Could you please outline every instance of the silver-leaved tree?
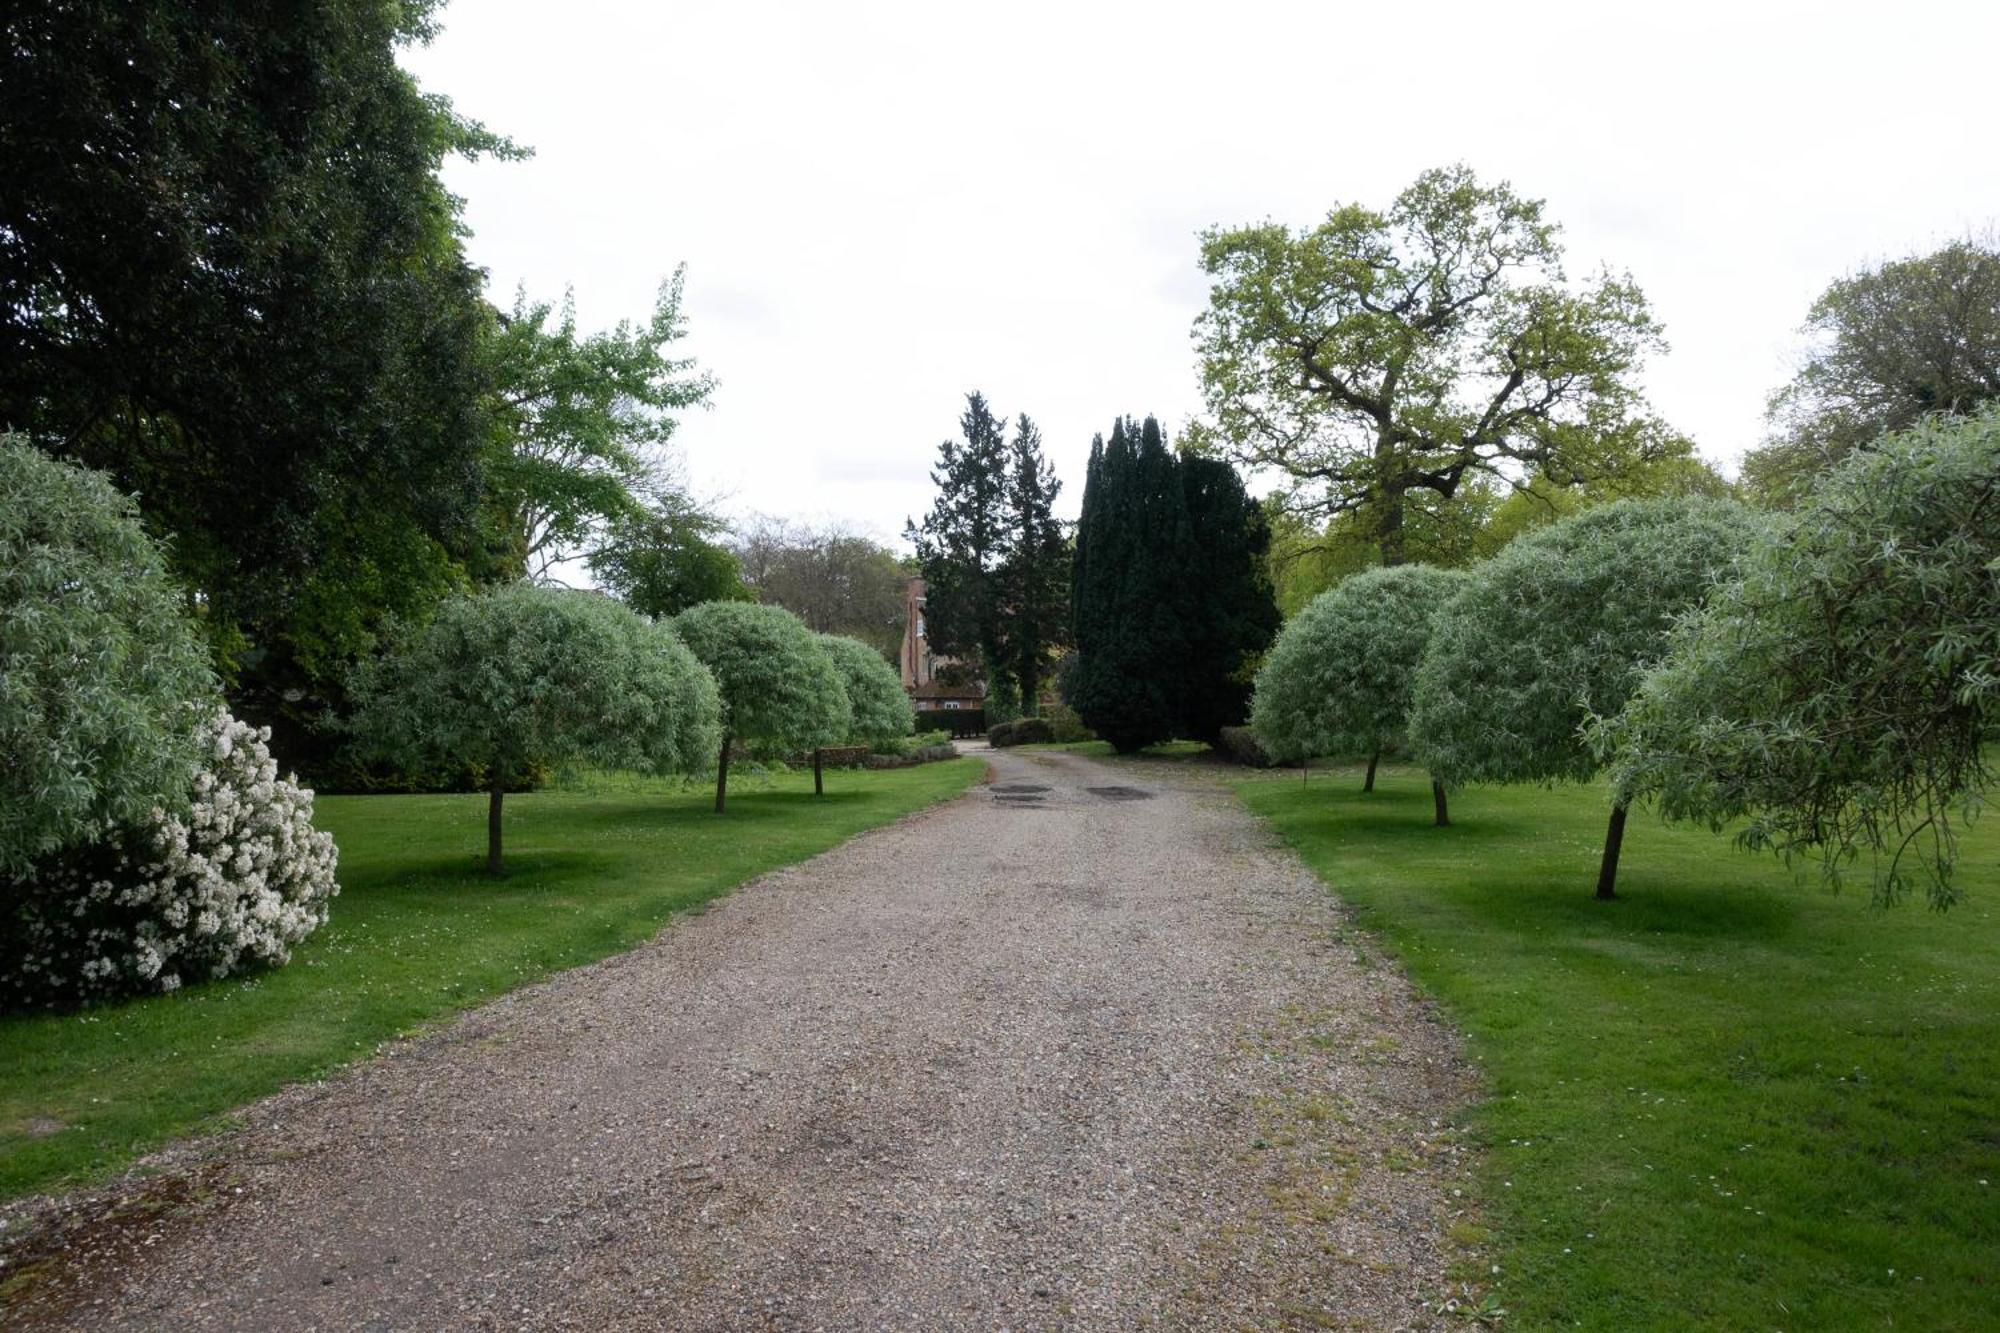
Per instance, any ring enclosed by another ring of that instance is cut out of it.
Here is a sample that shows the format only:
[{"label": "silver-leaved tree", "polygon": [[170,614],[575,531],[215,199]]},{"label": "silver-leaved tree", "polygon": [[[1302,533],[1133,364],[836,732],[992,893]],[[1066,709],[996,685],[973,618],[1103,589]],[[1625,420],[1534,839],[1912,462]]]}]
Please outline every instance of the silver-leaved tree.
[{"label": "silver-leaved tree", "polygon": [[1739,842],[1785,855],[1818,854],[1832,878],[1850,859],[1870,854],[1877,896],[1893,899],[1921,878],[1937,907],[1953,902],[1954,818],[1969,813],[1992,778],[1982,746],[2000,716],[2000,409],[1961,419],[1934,418],[1865,447],[1830,472],[1792,517],[1757,540],[1743,558],[1740,579],[1722,589],[1677,633],[1671,656],[1646,678],[1621,715],[1597,730],[1622,800],[1653,796],[1668,818],[1701,820],[1715,827],[1742,818]]},{"label": "silver-leaved tree", "polygon": [[[1471,576],[1422,565],[1404,565],[1359,572],[1318,597],[1286,625],[1257,675],[1250,723],[1265,749],[1281,760],[1332,754],[1368,754],[1364,791],[1372,791],[1380,753],[1403,743],[1415,676],[1441,609]],[[1436,824],[1449,823],[1443,783],[1433,781]]]},{"label": "silver-leaved tree", "polygon": [[761,748],[798,753],[840,743],[849,733],[853,714],[838,668],[819,637],[795,615],[775,605],[718,601],[691,607],[670,624],[713,674],[720,693],[722,729],[718,755],[715,810],[725,810],[730,746],[738,742]]},{"label": "silver-leaved tree", "polygon": [[672,632],[607,599],[588,593],[518,584],[445,602],[429,624],[396,649],[357,668],[351,687],[357,704],[353,727],[364,751],[409,767],[439,764],[480,766],[489,790],[487,871],[501,873],[503,794],[541,769],[583,763],[661,773],[698,771],[704,766],[719,732],[719,694],[709,673]]},{"label": "silver-leaved tree", "polygon": [[[1697,608],[1717,580],[1728,576],[1759,520],[1734,501],[1684,498],[1622,501],[1589,510],[1520,537],[1475,571],[1472,579],[1441,611],[1415,681],[1409,731],[1414,753],[1444,784],[1588,781],[1599,769],[1599,756],[1584,734],[1588,721],[1620,711],[1648,667],[1664,655],[1676,619]],[[1597,886],[1597,897],[1613,898],[1628,803],[1614,799]]]}]

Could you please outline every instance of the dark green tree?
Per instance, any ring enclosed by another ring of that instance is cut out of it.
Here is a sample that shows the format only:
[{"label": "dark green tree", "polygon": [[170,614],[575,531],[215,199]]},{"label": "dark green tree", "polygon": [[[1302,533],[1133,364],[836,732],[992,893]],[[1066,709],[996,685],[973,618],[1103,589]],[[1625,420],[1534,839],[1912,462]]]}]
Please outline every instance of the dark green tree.
[{"label": "dark green tree", "polygon": [[739,557],[716,539],[723,534],[723,523],[692,505],[670,497],[659,499],[613,523],[588,562],[602,585],[638,613],[664,620],[705,601],[754,601],[757,594],[744,583]]},{"label": "dark green tree", "polygon": [[1190,527],[1179,469],[1157,421],[1149,416],[1142,425],[1128,418],[1116,421],[1109,440],[1093,439],[1076,542],[1072,600],[1077,661],[1068,700],[1090,728],[1124,754],[1173,737],[1180,723],[1180,670],[1189,653],[1178,590]]},{"label": "dark green tree", "polygon": [[1009,453],[1007,488],[1010,527],[1001,578],[1005,650],[1024,714],[1035,716],[1052,653],[1069,642],[1071,547],[1062,523],[1054,517],[1053,506],[1061,487],[1042,454],[1040,432],[1025,413],[1018,418]]},{"label": "dark green tree", "polygon": [[1000,572],[1008,547],[1007,449],[1003,422],[994,414],[981,393],[972,392],[960,421],[962,439],[941,442],[938,465],[930,474],[939,494],[923,524],[911,523],[907,528],[926,586],[926,635],[936,654],[978,662],[990,684],[1004,671]]},{"label": "dark green tree", "polygon": [[385,614],[424,608],[451,582],[452,552],[470,541],[481,495],[487,389],[479,342],[490,315],[460,245],[459,205],[437,176],[444,156],[511,150],[419,87],[396,61],[398,48],[430,37],[432,3],[335,0],[312,6],[240,5],[217,0],[25,0],[6,9],[0,76],[0,417],[47,451],[99,467],[140,500],[150,529],[170,536],[174,571],[191,585],[223,664],[269,682],[359,649]]},{"label": "dark green tree", "polygon": [[1188,524],[1186,553],[1181,557],[1177,599],[1187,652],[1179,671],[1181,731],[1186,736],[1215,744],[1224,727],[1242,724],[1247,718],[1256,669],[1282,624],[1266,562],[1272,534],[1264,508],[1249,496],[1233,466],[1219,459],[1185,455],[1177,459]]}]

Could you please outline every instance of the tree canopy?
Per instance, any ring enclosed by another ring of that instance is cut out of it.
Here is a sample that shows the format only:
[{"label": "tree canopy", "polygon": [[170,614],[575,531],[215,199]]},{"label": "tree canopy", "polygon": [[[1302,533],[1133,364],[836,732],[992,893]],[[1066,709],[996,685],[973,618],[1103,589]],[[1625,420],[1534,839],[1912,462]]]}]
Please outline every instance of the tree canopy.
[{"label": "tree canopy", "polygon": [[590,556],[588,565],[604,587],[642,615],[665,620],[701,602],[720,600],[753,600],[757,594],[744,582],[741,560],[722,542],[723,522],[673,497],[655,497],[638,512],[614,520]]},{"label": "tree canopy", "polygon": [[912,522],[907,531],[925,582],[927,639],[935,653],[977,663],[990,684],[1003,668],[1000,568],[1007,550],[1007,453],[1004,424],[979,392],[971,392],[961,419],[961,439],[943,441],[931,477],[938,495],[922,525]]},{"label": "tree canopy", "polygon": [[857,638],[884,653],[896,652],[903,637],[908,566],[897,554],[866,534],[835,522],[812,524],[757,515],[739,530],[730,544],[753,598],[788,609],[815,631]]},{"label": "tree canopy", "polygon": [[[1618,501],[1523,535],[1475,570],[1472,579],[1441,609],[1415,680],[1408,734],[1415,754],[1447,787],[1471,782],[1584,781],[1597,772],[1600,757],[1583,732],[1590,718],[1618,713],[1649,666],[1664,655],[1676,619],[1699,606],[1716,580],[1730,575],[1758,520],[1733,501],[1687,498]],[[1626,805],[1616,801],[1599,896],[1610,894]]]},{"label": "tree canopy", "polygon": [[1871,856],[1877,893],[1892,898],[1921,881],[1939,907],[1953,901],[1954,815],[1969,810],[1992,780],[1982,745],[2000,715],[2000,408],[1989,407],[1967,419],[1930,418],[1853,454],[1831,471],[1797,512],[1759,537],[1742,559],[1739,579],[1715,591],[1705,611],[1679,628],[1668,656],[1597,736],[1623,798],[1655,797],[1666,817],[1722,824],[1743,819],[1740,842],[1786,855],[1819,854],[1830,874],[1865,851]]},{"label": "tree canopy", "polygon": [[1022,710],[1031,717],[1039,713],[1040,698],[1052,654],[1070,640],[1071,544],[1052,508],[1062,486],[1043,457],[1039,430],[1025,413],[1017,420],[1009,451],[1006,493],[1008,527],[1000,580],[1004,650]]},{"label": "tree canopy", "polygon": [[1317,598],[1286,624],[1257,675],[1251,722],[1263,747],[1277,759],[1301,759],[1321,755],[1374,755],[1404,742],[1416,673],[1441,608],[1472,576],[1420,564],[1374,569],[1355,574]]},{"label": "tree canopy", "polygon": [[2000,247],[1991,238],[1959,240],[1930,254],[1897,260],[1835,281],[1812,305],[1805,328],[1810,347],[1798,375],[1772,398],[1768,415],[1773,430],[1766,444],[1745,456],[1742,474],[1756,492],[1781,503],[1798,503],[1825,469],[1888,432],[1911,428],[1925,413],[1964,414],[2000,397]]},{"label": "tree canopy", "polygon": [[1318,227],[1296,232],[1274,223],[1205,232],[1201,260],[1212,281],[1209,305],[1196,327],[1210,425],[1202,436],[1244,467],[1273,470],[1289,481],[1282,502],[1315,521],[1354,513],[1386,565],[1429,554],[1411,540],[1420,516],[1449,509],[1463,488],[1485,478],[1502,485],[1533,472],[1568,485],[1620,470],[1638,460],[1691,451],[1646,411],[1635,377],[1646,355],[1661,345],[1660,331],[1634,281],[1607,274],[1581,287],[1565,280],[1556,227],[1543,218],[1543,205],[1502,184],[1485,186],[1461,166],[1425,172],[1383,213],[1352,204],[1336,207]]},{"label": "tree canopy", "polygon": [[486,438],[480,277],[461,254],[458,203],[437,177],[443,157],[513,150],[418,87],[397,62],[398,47],[429,38],[432,3],[340,0],[304,8],[158,0],[30,0],[10,8],[0,69],[0,381],[0,417],[48,451],[105,469],[124,492],[140,494],[150,530],[172,536],[172,570],[194,587],[222,663],[269,675],[301,656],[345,652],[387,612],[426,608],[447,584],[445,550],[472,541]]},{"label": "tree canopy", "polygon": [[1180,734],[1214,741],[1223,727],[1242,721],[1257,658],[1269,644],[1280,622],[1264,562],[1270,533],[1261,507],[1248,497],[1232,467],[1218,460],[1170,453],[1158,421],[1148,416],[1143,424],[1128,418],[1116,420],[1110,437],[1093,440],[1075,546],[1071,601],[1077,657],[1069,677],[1067,700],[1089,727],[1124,753]]},{"label": "tree canopy", "polygon": [[488,871],[500,872],[503,793],[542,769],[580,763],[657,772],[692,772],[704,766],[719,734],[720,705],[715,680],[672,632],[597,594],[519,583],[446,601],[428,623],[391,651],[358,664],[351,689],[357,707],[352,725],[364,751],[402,765],[478,765],[490,790]]},{"label": "tree canopy", "polygon": [[490,504],[498,522],[503,575],[544,579],[554,565],[592,550],[614,523],[648,518],[648,502],[678,500],[667,473],[666,449],[678,424],[675,413],[705,403],[714,383],[688,360],[668,353],[684,333],[681,303],[685,270],[677,270],[659,289],[653,313],[642,325],[623,320],[610,331],[581,335],[569,296],[556,309],[518,294],[512,313],[497,320],[487,350],[496,391],[493,413],[497,444],[490,466]]},{"label": "tree canopy", "polygon": [[201,746],[198,733],[216,710],[219,691],[184,596],[167,575],[162,555],[139,522],[136,506],[101,475],[49,459],[16,436],[0,436],[0,755],[0,873],[20,869],[37,858],[185,803]]},{"label": "tree canopy", "polygon": [[722,735],[719,753],[716,810],[722,812],[726,799],[729,746],[734,742],[793,754],[840,743],[852,729],[853,715],[838,666],[818,636],[796,616],[778,606],[738,602],[710,602],[683,611],[670,624],[713,674],[720,694]]},{"label": "tree canopy", "polygon": [[908,736],[914,731],[914,711],[898,675],[879,651],[856,639],[838,635],[820,635],[820,643],[832,659],[840,675],[852,715],[848,740],[864,744],[879,744]]}]

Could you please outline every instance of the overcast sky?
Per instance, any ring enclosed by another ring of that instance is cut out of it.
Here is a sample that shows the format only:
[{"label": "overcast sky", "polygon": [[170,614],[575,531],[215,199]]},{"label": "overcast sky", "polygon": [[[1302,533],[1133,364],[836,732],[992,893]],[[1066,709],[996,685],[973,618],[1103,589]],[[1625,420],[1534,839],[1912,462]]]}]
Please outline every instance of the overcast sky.
[{"label": "overcast sky", "polygon": [[535,150],[532,161],[449,166],[496,301],[573,289],[587,327],[645,315],[660,279],[687,264],[688,350],[720,380],[712,409],[689,417],[679,436],[693,482],[731,511],[843,519],[890,539],[931,500],[927,471],[973,387],[1003,412],[1037,419],[1074,515],[1089,438],[1119,413],[1155,413],[1172,428],[1200,407],[1190,328],[1206,299],[1195,234],[1202,226],[1274,220],[1305,227],[1344,201],[1382,207],[1423,168],[1460,161],[1546,201],[1564,232],[1573,277],[1605,265],[1634,274],[1665,324],[1671,348],[1645,375],[1655,406],[1725,469],[1758,437],[1765,395],[1789,375],[1807,305],[1838,274],[1949,240],[2000,218],[1994,70],[2000,3],[1596,4],[874,4],[656,3],[652,0],[455,0],[438,41],[406,58],[426,88]]}]

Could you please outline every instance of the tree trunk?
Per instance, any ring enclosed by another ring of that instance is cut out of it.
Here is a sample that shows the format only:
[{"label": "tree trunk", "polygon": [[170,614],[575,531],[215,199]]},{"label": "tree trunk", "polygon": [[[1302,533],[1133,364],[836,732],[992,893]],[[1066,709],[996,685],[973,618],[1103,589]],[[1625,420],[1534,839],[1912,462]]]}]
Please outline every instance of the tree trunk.
[{"label": "tree trunk", "polygon": [[502,825],[504,792],[502,784],[497,778],[489,793],[488,830],[488,844],[486,864],[486,871],[489,875],[498,876],[502,873]]},{"label": "tree trunk", "polygon": [[729,754],[731,743],[731,736],[725,731],[721,742],[718,765],[718,776],[714,809],[718,815],[725,811],[726,788]]},{"label": "tree trunk", "polygon": [[1613,805],[1609,820],[1595,896],[1599,900],[1616,899],[1615,884],[1627,815],[1627,806],[1623,803]]},{"label": "tree trunk", "polygon": [[1447,827],[1450,823],[1448,813],[1446,791],[1441,783],[1433,777],[1432,788],[1434,800],[1434,827]]},{"label": "tree trunk", "polygon": [[1379,502],[1381,508],[1378,526],[1378,536],[1381,564],[1385,567],[1398,566],[1406,562],[1404,490],[1385,488]]},{"label": "tree trunk", "polygon": [[815,747],[813,754],[813,768],[815,796],[823,796],[824,792],[823,783],[823,748]]},{"label": "tree trunk", "polygon": [[1370,793],[1374,791],[1377,769],[1381,753],[1379,746],[1371,754],[1368,764],[1363,789],[1364,793]]}]

